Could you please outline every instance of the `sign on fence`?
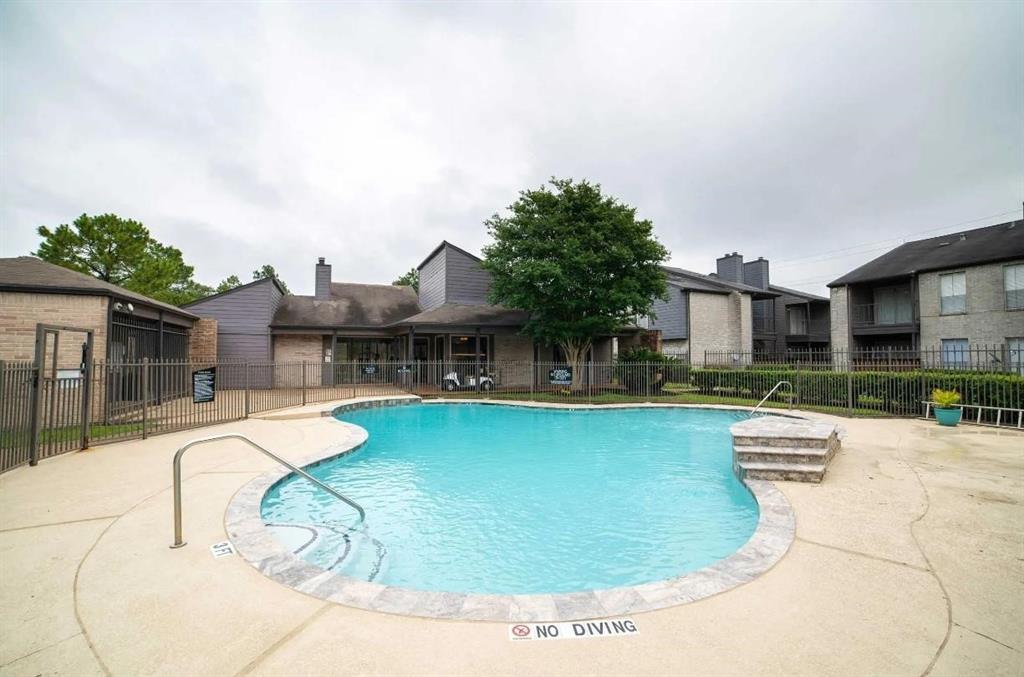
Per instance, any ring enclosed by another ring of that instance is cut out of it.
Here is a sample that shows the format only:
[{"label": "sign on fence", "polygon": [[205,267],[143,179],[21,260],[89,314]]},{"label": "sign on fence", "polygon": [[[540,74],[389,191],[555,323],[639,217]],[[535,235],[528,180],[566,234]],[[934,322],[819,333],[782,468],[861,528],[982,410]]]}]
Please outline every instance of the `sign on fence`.
[{"label": "sign on fence", "polygon": [[192,373],[193,389],[193,403],[202,403],[213,402],[215,398],[216,367],[197,370]]},{"label": "sign on fence", "polygon": [[549,370],[549,382],[553,385],[572,385],[572,367],[558,367]]}]

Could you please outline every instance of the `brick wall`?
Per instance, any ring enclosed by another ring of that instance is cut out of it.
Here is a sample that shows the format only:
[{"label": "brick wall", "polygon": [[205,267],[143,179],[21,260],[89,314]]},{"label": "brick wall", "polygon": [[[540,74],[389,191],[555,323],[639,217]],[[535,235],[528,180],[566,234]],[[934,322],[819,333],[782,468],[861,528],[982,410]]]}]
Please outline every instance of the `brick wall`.
[{"label": "brick wall", "polygon": [[832,351],[848,351],[850,347],[849,304],[849,287],[837,287],[830,290],[830,342]]},{"label": "brick wall", "polygon": [[218,327],[216,318],[202,318],[195,322],[189,336],[189,359],[198,362],[215,362],[217,358]]},{"label": "brick wall", "polygon": [[[101,361],[106,357],[107,298],[98,296],[12,292],[0,292],[0,361],[30,361],[34,359],[36,325],[40,323],[77,327],[94,330],[94,358]],[[59,368],[73,368],[79,365],[81,357],[81,345],[85,338],[84,334],[61,332],[58,364]]]},{"label": "brick wall", "polygon": [[710,294],[690,291],[690,337],[691,363],[696,364],[704,364],[705,352],[731,352],[745,354],[752,350],[752,334],[751,301],[749,295],[736,292],[727,295],[721,294]]},{"label": "brick wall", "polygon": [[[274,362],[279,365],[305,362],[318,363],[323,361],[323,337],[319,335],[277,335],[273,337],[274,357]],[[300,387],[302,383],[302,374],[299,367],[281,367],[275,370],[275,387]],[[312,367],[306,377],[312,374],[319,374],[318,370]]]},{"label": "brick wall", "polygon": [[[513,361],[520,362],[533,362],[533,339],[527,336],[518,334],[495,334],[493,338],[494,346],[493,356],[496,361],[503,362]],[[498,375],[499,383],[506,386],[513,385],[529,385],[531,377],[529,369],[525,368],[514,368],[510,366],[503,368],[499,366],[500,373]]]},{"label": "brick wall", "polygon": [[[925,348],[939,348],[943,339],[966,339],[973,345],[993,345],[1005,343],[1007,338],[1024,336],[1024,310],[1007,311],[1005,307],[1004,284],[1004,264],[999,263],[919,274],[920,345]],[[965,272],[966,290],[966,314],[942,315],[940,300],[940,275],[945,272]]]}]

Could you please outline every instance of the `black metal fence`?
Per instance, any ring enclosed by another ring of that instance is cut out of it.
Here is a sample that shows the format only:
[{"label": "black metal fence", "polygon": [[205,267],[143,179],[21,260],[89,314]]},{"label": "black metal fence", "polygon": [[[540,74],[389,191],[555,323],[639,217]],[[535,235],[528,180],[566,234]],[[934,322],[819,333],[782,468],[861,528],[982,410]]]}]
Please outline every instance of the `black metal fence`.
[{"label": "black metal fence", "polygon": [[[589,362],[574,370],[562,362],[501,361],[278,363],[147,361],[128,363],[92,363],[85,371],[63,370],[59,378],[50,378],[32,363],[0,363],[0,471],[99,442],[122,440],[228,422],[283,408],[361,397],[411,394],[427,398],[437,397],[589,404],[651,402],[753,406],[783,382],[765,403],[765,407],[794,407],[848,416],[922,416],[935,388],[958,390],[970,409],[971,422],[1021,427],[1024,404],[1024,377],[1004,360],[983,362],[977,354],[955,367],[944,361],[933,367],[931,356],[917,351],[914,356],[886,353],[884,360],[846,352],[794,351],[781,356],[707,354],[703,365],[672,358],[657,362]],[[212,369],[215,375],[212,399],[195,398],[194,375]]]},{"label": "black metal fence", "polygon": [[753,366],[809,366],[839,370],[904,371],[916,369],[1024,374],[1024,346],[1009,344],[974,344],[967,346],[952,344],[943,347],[923,348],[891,347],[883,346],[843,350],[804,348],[775,352],[749,352],[705,351],[702,365],[711,367],[747,368]]}]

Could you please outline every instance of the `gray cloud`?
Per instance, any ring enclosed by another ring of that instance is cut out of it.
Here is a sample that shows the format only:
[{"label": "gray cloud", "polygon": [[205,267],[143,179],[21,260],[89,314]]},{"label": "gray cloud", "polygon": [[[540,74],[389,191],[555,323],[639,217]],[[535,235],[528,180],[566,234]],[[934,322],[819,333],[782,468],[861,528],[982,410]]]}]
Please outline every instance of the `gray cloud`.
[{"label": "gray cloud", "polygon": [[951,4],[426,4],[4,4],[0,7],[3,89],[0,255],[18,255],[36,248],[35,227],[68,222],[83,212],[114,212],[144,221],[160,240],[179,246],[207,283],[271,262],[300,293],[311,289],[311,261],[326,255],[345,279],[386,282],[415,264],[442,238],[476,250],[487,241],[483,220],[552,175],[591,178],[650,218],[679,266],[709,271],[724,250],[772,258],[774,280],[820,292],[822,284],[907,237],[991,215],[1019,216],[1024,192],[1024,53],[1018,38],[1024,19],[1020,2]]}]

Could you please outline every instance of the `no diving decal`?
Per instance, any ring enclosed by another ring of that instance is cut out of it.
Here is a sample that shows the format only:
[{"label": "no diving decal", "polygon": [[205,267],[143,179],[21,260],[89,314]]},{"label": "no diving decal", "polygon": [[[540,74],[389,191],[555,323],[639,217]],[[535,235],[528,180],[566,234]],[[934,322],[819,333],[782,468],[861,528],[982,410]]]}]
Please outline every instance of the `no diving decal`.
[{"label": "no diving decal", "polygon": [[638,634],[639,630],[633,620],[628,618],[602,620],[550,623],[527,623],[513,624],[509,626],[509,639],[513,641],[571,639],[581,639]]}]

